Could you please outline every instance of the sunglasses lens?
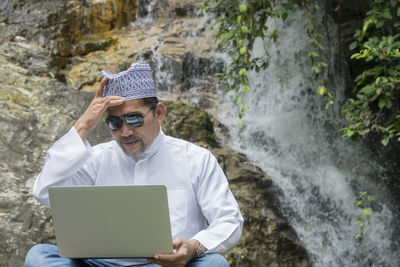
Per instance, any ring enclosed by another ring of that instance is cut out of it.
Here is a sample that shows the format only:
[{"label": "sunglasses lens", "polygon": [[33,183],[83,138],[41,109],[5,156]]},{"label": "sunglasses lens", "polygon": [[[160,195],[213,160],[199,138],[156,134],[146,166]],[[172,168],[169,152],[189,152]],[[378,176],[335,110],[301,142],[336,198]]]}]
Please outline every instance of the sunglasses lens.
[{"label": "sunglasses lens", "polygon": [[144,123],[144,117],[141,113],[133,112],[135,113],[127,114],[124,118],[126,123],[131,126],[137,128],[137,127],[141,127]]},{"label": "sunglasses lens", "polygon": [[118,117],[111,117],[113,116],[106,118],[106,122],[111,130],[118,130],[122,127],[123,123],[122,119]]}]

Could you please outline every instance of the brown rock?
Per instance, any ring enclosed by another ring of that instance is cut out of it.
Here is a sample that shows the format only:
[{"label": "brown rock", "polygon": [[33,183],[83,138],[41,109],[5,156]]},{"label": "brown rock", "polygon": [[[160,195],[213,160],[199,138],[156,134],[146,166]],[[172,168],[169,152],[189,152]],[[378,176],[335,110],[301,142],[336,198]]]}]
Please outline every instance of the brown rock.
[{"label": "brown rock", "polygon": [[[158,1],[154,12],[163,18],[152,25],[136,26],[128,31],[114,31],[82,37],[82,34],[118,27],[119,23],[112,15],[119,13],[117,4],[114,10],[107,1],[103,1],[104,9],[97,7],[92,10],[78,1],[23,1],[4,0],[0,13],[5,18],[0,25],[1,40],[6,40],[0,44],[0,78],[3,82],[0,92],[0,183],[2,190],[0,194],[0,266],[22,266],[26,253],[31,246],[38,243],[55,243],[50,212],[31,197],[33,182],[43,163],[49,146],[69,129],[84,110],[94,94],[76,90],[80,88],[93,91],[96,87],[101,69],[117,72],[124,70],[134,61],[146,59],[151,63],[154,69],[160,95],[168,99],[178,99],[182,101],[167,102],[168,115],[163,126],[167,133],[194,142],[211,150],[218,159],[230,182],[232,190],[237,198],[245,219],[244,230],[239,245],[226,255],[233,266],[308,266],[310,262],[296,235],[280,212],[279,203],[275,197],[279,191],[268,176],[255,166],[249,163],[245,156],[223,146],[218,140],[220,134],[226,132],[224,126],[203,110],[185,103],[194,103],[209,110],[215,110],[218,96],[217,82],[212,75],[223,68],[223,62],[215,51],[215,42],[210,31],[204,31],[209,20],[204,18],[188,18],[194,11],[195,1]],[[110,135],[104,124],[100,124],[88,137],[92,144],[109,140]],[[172,14],[179,14],[179,19],[166,18]],[[100,12],[107,12],[104,20],[100,21]],[[46,47],[55,57],[51,57],[41,46]],[[92,51],[94,45],[106,51]],[[85,19],[90,13],[93,18],[90,23]],[[31,44],[32,39],[42,46]],[[163,16],[160,12],[162,8],[166,8]]]}]

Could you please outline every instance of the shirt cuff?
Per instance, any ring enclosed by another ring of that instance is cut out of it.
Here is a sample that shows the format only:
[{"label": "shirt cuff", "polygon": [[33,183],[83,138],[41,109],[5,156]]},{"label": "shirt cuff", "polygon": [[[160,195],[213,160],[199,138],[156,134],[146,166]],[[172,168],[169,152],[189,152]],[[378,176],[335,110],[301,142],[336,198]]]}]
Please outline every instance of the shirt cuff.
[{"label": "shirt cuff", "polygon": [[77,149],[82,149],[82,145],[88,153],[93,154],[93,149],[87,139],[83,140],[76,130],[74,126],[68,131],[69,132],[65,135],[64,135],[60,141],[64,144],[69,144],[67,145],[75,144],[80,147]]}]

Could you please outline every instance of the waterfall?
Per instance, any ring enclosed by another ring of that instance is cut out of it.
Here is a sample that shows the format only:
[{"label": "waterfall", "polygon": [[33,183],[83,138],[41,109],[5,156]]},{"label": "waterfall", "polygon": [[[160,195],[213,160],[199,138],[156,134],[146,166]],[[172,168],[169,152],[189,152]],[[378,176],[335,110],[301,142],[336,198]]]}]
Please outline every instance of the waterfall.
[{"label": "waterfall", "polygon": [[136,18],[139,18],[139,20],[132,23],[132,26],[148,25],[154,22],[153,14],[154,10],[154,6],[155,6],[158,0],[137,0],[137,6],[139,7],[137,11]]},{"label": "waterfall", "polygon": [[[283,213],[310,254],[314,266],[399,266],[399,244],[393,236],[394,232],[393,226],[394,214],[390,201],[390,195],[380,182],[385,179],[385,169],[363,144],[341,140],[341,134],[337,131],[345,124],[339,113],[345,102],[344,92],[345,85],[343,68],[335,61],[338,48],[337,26],[328,19],[326,27],[326,37],[327,59],[332,67],[327,74],[335,102],[329,109],[325,110],[325,100],[315,94],[316,83],[310,77],[310,63],[307,55],[309,51],[307,45],[308,37],[304,28],[304,18],[301,11],[291,14],[285,22],[270,21],[270,29],[278,29],[279,37],[277,43],[264,43],[258,39],[252,52],[254,56],[265,55],[264,44],[268,48],[269,68],[259,73],[247,72],[252,90],[243,100],[250,108],[241,121],[233,111],[239,109],[233,102],[235,95],[231,92],[223,96],[221,91],[216,91],[214,96],[217,103],[211,107],[204,107],[229,129],[229,137],[222,141],[233,148],[245,154],[254,163],[259,166],[271,177],[281,190],[280,199]],[[182,75],[181,63],[163,56],[158,49],[165,44],[160,36],[156,46],[151,47],[151,60],[154,64],[156,82],[160,98],[194,103],[201,106],[202,92],[201,80],[196,77],[186,77],[191,85],[190,92],[174,90]],[[362,209],[356,206],[361,191],[366,191],[377,198],[369,204],[374,212],[369,221],[365,221],[365,237],[362,242],[353,237],[361,231],[356,221],[363,214]],[[147,21],[152,19],[152,7],[156,1],[142,1],[145,5],[147,12],[133,24],[134,28],[149,27]],[[210,62],[211,69],[217,69],[218,62],[228,56],[217,54],[214,62]],[[178,37],[198,37],[194,33]],[[199,43],[207,43],[199,36]],[[186,40],[186,48],[193,44]],[[244,125],[240,128],[236,127],[239,123]],[[198,69],[199,74],[205,70]]]},{"label": "waterfall", "polygon": [[[324,108],[324,100],[315,94],[316,85],[310,78],[310,64],[307,57],[307,35],[303,25],[305,20],[299,11],[283,23],[271,22],[271,29],[278,28],[279,38],[276,44],[267,43],[270,60],[270,66],[260,73],[248,72],[252,92],[245,99],[249,109],[244,119],[240,120],[231,111],[239,108],[231,103],[234,98],[233,93],[228,93],[224,99],[223,108],[217,113],[218,119],[229,127],[231,138],[227,141],[228,145],[247,155],[249,159],[270,175],[282,191],[281,201],[283,212],[311,255],[313,266],[398,266],[400,262],[398,244],[393,236],[392,224],[393,214],[390,203],[378,181],[384,178],[384,167],[379,164],[362,144],[342,140],[338,131],[343,122],[339,112],[344,102],[343,90],[345,86],[344,76],[340,69],[331,71],[330,80],[335,96],[335,103],[327,112]],[[374,213],[365,226],[366,237],[361,243],[353,237],[361,230],[356,221],[363,211],[355,205],[360,192],[365,190],[376,197],[372,208]],[[262,41],[257,40],[252,53],[259,56],[265,53]],[[335,24],[331,23],[327,26],[331,40],[337,40]],[[334,55],[336,47],[330,47],[330,65],[335,66]],[[242,128],[237,127],[239,122],[243,124]]]}]

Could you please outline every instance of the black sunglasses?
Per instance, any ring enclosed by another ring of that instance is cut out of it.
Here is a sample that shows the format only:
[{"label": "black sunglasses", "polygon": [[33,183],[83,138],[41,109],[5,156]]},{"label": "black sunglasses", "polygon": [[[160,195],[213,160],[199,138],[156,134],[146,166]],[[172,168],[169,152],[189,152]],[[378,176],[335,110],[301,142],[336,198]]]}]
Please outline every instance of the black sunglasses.
[{"label": "black sunglasses", "polygon": [[136,128],[140,127],[144,125],[145,116],[154,108],[152,107],[144,114],[141,113],[136,111],[131,113],[125,114],[120,117],[114,116],[110,116],[106,119],[106,123],[112,131],[116,131],[120,129],[123,125],[124,120],[126,124],[135,128]]}]

